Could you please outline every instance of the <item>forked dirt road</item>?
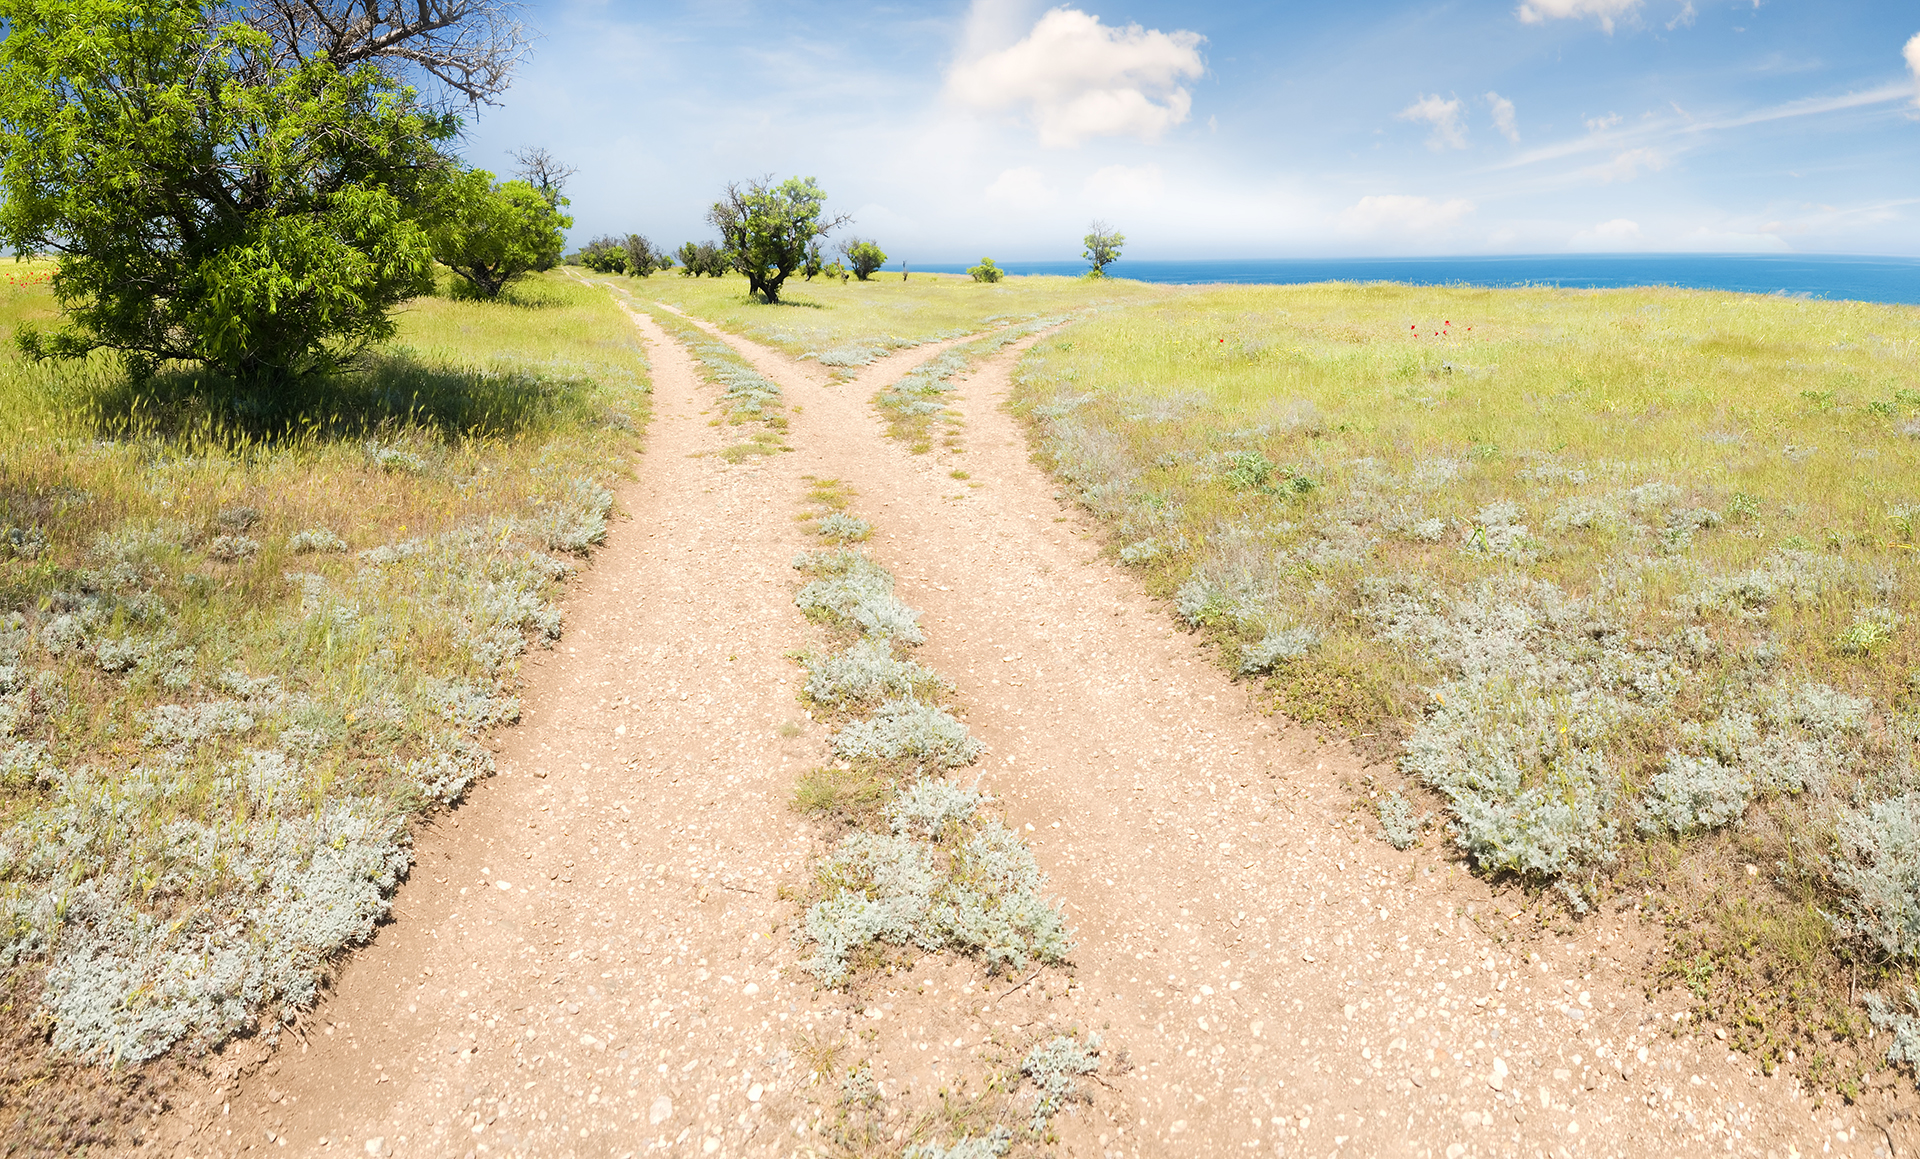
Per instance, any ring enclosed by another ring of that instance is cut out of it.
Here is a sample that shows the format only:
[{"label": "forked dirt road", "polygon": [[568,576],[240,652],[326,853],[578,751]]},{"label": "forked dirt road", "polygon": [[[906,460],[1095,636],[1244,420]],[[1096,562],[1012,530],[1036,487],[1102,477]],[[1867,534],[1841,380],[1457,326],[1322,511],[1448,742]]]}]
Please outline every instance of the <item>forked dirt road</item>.
[{"label": "forked dirt road", "polygon": [[[1435,847],[1394,852],[1340,782],[1363,772],[1347,750],[1263,717],[1131,579],[1099,558],[1092,529],[1058,499],[1002,404],[1022,343],[961,383],[965,454],[916,456],[886,437],[871,396],[936,351],[923,347],[877,363],[846,384],[739,339],[726,338],[787,392],[792,452],[734,467],[714,455],[729,439],[687,354],[642,318],[654,368],[655,417],[622,522],[570,596],[563,644],[531,669],[524,722],[503,735],[499,775],[420,842],[418,865],[374,944],[351,959],[328,1000],[274,1054],[243,1043],[215,1066],[227,1078],[155,1125],[144,1147],[161,1153],[464,1156],[900,1154],[910,1140],[952,1144],[991,1068],[1009,1068],[1032,1042],[1068,1030],[1101,1036],[1104,1065],[1040,1150],[1065,1156],[1184,1155],[1886,1154],[1909,1143],[1834,1103],[1818,1111],[1783,1077],[1769,1079],[1646,1000],[1612,919],[1590,921],[1576,935],[1497,941],[1495,897]],[[990,977],[970,960],[935,957],[844,991],[821,990],[798,966],[794,901],[825,834],[787,808],[795,777],[824,758],[826,734],[795,700],[801,671],[784,655],[816,638],[791,604],[807,475],[845,480],[877,532],[868,548],[926,617],[920,660],[948,677],[987,756],[971,770],[1033,845],[1076,934],[1070,966],[1015,978]],[[865,1063],[879,1098],[850,1138],[845,1078]]]}]

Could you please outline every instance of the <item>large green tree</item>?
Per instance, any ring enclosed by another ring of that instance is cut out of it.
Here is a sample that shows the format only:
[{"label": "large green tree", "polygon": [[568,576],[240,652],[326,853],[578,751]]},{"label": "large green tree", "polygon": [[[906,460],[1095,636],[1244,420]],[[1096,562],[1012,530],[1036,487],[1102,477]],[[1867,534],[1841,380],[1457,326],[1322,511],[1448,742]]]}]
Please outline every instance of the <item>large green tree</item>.
[{"label": "large green tree", "polygon": [[434,256],[460,277],[477,297],[495,298],[508,283],[536,269],[552,268],[565,248],[564,229],[572,225],[572,218],[561,213],[558,205],[525,180],[496,183],[490,171],[470,169],[448,184],[431,234]]},{"label": "large green tree", "polygon": [[431,253],[421,220],[449,166],[440,148],[459,128],[453,115],[424,109],[407,87],[372,62],[341,69],[324,53],[287,59],[269,32],[242,23],[214,24],[214,12],[188,0],[0,0],[0,239],[20,251],[53,252],[63,259],[52,285],[69,318],[55,333],[22,332],[22,348],[37,356],[78,356],[100,348],[119,351],[137,377],[168,360],[199,361],[264,392],[334,367],[364,345],[392,334],[391,307],[431,285]]},{"label": "large green tree", "polygon": [[707,219],[721,232],[721,245],[734,269],[748,277],[750,292],[761,295],[768,304],[776,303],[782,285],[791,274],[803,268],[815,241],[849,220],[847,215],[825,218],[825,194],[814,178],[790,178],[776,186],[770,178],[728,185],[725,198],[712,206]]}]

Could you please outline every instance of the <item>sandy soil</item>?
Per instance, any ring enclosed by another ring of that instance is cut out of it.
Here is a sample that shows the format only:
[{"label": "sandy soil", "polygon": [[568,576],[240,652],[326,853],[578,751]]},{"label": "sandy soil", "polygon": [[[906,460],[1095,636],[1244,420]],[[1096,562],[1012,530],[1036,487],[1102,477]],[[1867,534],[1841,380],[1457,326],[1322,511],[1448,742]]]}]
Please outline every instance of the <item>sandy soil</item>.
[{"label": "sandy soil", "polygon": [[[1292,1155],[1883,1154],[1909,1143],[1834,1102],[1819,1110],[1784,1077],[1768,1079],[1639,989],[1643,954],[1629,914],[1596,917],[1569,936],[1513,934],[1499,898],[1437,847],[1393,851],[1353,792],[1365,770],[1350,750],[1264,716],[1127,576],[1099,558],[1093,527],[1059,501],[1002,404],[1022,343],[961,384],[965,452],[915,456],[885,436],[870,397],[938,349],[924,347],[878,362],[847,383],[731,336],[726,339],[788,392],[792,452],[734,467],[710,453],[731,442],[687,356],[647,319],[638,320],[654,363],[656,415],[621,524],[569,600],[566,639],[531,670],[525,721],[502,736],[501,774],[419,843],[419,864],[376,942],[348,963],[329,998],[278,1051],[241,1043],[147,1135],[146,1149],[173,1154],[542,1155],[893,1153],[914,1137],[951,1143],[971,1098],[1030,1043],[1069,1030],[1102,1036],[1104,1071],[1055,1122],[1057,1155]],[[817,638],[791,605],[806,475],[845,479],[878,531],[868,549],[895,574],[930,636],[918,658],[948,676],[987,755],[973,770],[1031,842],[1076,932],[1068,967],[997,979],[967,960],[934,957],[841,991],[821,991],[797,965],[794,892],[829,835],[786,807],[795,776],[822,758],[826,733],[795,701],[800,670],[783,655]],[[839,1110],[841,1073],[864,1062],[880,1083],[880,1107],[853,1127]]]}]

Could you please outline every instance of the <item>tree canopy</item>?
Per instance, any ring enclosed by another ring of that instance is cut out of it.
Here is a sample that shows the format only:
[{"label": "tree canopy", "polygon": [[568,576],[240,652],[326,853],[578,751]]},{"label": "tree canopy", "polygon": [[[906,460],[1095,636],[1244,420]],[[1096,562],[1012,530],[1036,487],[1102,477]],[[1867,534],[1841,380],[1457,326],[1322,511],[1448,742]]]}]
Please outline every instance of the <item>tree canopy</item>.
[{"label": "tree canopy", "polygon": [[1125,236],[1103,221],[1095,219],[1090,225],[1090,231],[1084,238],[1085,251],[1083,256],[1091,265],[1092,276],[1104,276],[1105,267],[1118,259],[1125,241]]},{"label": "tree canopy", "polygon": [[864,281],[869,280],[872,274],[884,266],[888,257],[876,243],[870,240],[853,237],[842,243],[841,250],[847,260],[848,265],[857,279]]},{"label": "tree canopy", "polygon": [[996,283],[1002,279],[1004,271],[994,263],[990,257],[983,257],[978,265],[969,268],[968,272],[975,282],[990,283]]},{"label": "tree canopy", "polygon": [[409,89],[369,62],[341,68],[324,53],[284,55],[271,34],[245,24],[212,25],[208,13],[189,0],[0,0],[7,33],[0,45],[0,240],[20,251],[53,252],[63,259],[52,286],[69,319],[50,337],[26,329],[18,341],[33,356],[77,356],[101,348],[119,351],[137,378],[172,359],[199,361],[246,383],[269,387],[329,369],[361,347],[391,334],[390,308],[431,286],[431,253],[422,221],[449,166],[439,148],[458,130],[453,116],[423,109]]},{"label": "tree canopy", "polygon": [[434,256],[465,281],[476,296],[495,298],[508,283],[536,269],[551,268],[563,253],[565,241],[562,231],[573,223],[542,192],[521,179],[496,184],[490,172],[476,169],[466,172],[448,184],[443,195],[443,205],[431,232]]},{"label": "tree canopy", "polygon": [[711,242],[694,243],[688,242],[682,245],[678,253],[682,276],[694,278],[703,274],[715,278],[723,276],[730,266],[728,255],[718,246]]},{"label": "tree canopy", "polygon": [[721,232],[721,246],[733,268],[748,278],[750,293],[760,294],[769,305],[775,303],[785,279],[805,265],[812,243],[849,219],[845,214],[829,219],[824,216],[826,194],[813,178],[790,178],[776,186],[769,178],[728,185],[724,199],[713,204],[707,219]]},{"label": "tree canopy", "polygon": [[267,35],[266,50],[255,59],[259,69],[291,69],[323,59],[342,69],[377,61],[391,77],[414,80],[433,92],[441,106],[486,104],[509,86],[513,72],[528,50],[530,36],[516,18],[520,6],[513,0],[250,0],[236,6],[238,17]]}]

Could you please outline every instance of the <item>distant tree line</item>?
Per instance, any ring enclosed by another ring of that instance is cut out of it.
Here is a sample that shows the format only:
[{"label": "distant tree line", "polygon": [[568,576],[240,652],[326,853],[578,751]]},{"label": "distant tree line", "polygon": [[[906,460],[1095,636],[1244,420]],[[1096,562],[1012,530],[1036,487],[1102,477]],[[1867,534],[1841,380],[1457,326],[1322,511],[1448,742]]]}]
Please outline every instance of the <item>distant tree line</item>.
[{"label": "distant tree line", "polygon": [[567,260],[572,263],[602,273],[647,277],[655,272],[672,268],[675,260],[665,251],[657,248],[644,235],[633,233],[623,238],[606,235],[593,239]]}]

